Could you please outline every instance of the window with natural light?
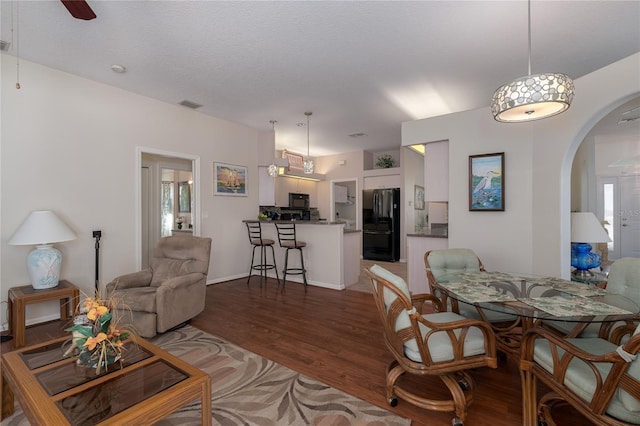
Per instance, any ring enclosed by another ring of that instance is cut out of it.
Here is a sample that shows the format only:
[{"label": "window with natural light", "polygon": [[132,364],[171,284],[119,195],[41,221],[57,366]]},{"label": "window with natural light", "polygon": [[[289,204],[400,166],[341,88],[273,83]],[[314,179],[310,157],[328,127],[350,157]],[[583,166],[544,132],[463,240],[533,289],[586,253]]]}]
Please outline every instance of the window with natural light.
[{"label": "window with natural light", "polygon": [[604,226],[611,240],[608,244],[608,250],[611,251],[614,249],[614,234],[613,230],[615,225],[614,212],[614,184],[603,184],[603,190],[604,198],[603,196],[604,208]]}]

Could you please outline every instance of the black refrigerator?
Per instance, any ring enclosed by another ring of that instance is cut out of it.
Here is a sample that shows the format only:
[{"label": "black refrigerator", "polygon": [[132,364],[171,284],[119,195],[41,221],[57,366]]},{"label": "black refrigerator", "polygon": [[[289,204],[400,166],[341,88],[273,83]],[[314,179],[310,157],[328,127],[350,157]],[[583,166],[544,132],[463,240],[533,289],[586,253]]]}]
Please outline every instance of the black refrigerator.
[{"label": "black refrigerator", "polygon": [[398,261],[400,257],[400,188],[363,190],[363,258],[368,260],[389,261]]}]

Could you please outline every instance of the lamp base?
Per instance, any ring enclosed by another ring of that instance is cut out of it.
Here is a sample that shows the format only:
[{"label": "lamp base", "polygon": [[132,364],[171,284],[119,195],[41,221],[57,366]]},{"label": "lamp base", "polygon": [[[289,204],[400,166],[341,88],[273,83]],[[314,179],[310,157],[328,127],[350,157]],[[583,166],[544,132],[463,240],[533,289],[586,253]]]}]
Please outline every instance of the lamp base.
[{"label": "lamp base", "polygon": [[573,276],[581,278],[593,277],[593,273],[588,270],[599,266],[601,262],[601,256],[597,253],[591,252],[592,246],[587,243],[572,243],[571,264],[575,269],[572,273]]},{"label": "lamp base", "polygon": [[37,247],[29,253],[27,260],[27,267],[30,280],[34,289],[46,289],[58,286],[62,257],[62,253],[50,244],[37,245]]},{"label": "lamp base", "polygon": [[576,269],[572,272],[572,276],[581,279],[593,277],[595,275],[590,270]]}]

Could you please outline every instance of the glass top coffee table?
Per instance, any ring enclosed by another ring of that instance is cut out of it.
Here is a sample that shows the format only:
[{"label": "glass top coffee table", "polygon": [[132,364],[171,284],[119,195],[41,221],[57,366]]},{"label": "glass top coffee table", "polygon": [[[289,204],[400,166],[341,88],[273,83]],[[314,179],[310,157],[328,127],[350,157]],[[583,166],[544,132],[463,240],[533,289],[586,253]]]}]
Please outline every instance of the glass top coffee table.
[{"label": "glass top coffee table", "polygon": [[[640,308],[633,300],[619,294],[614,294],[596,286],[550,277],[544,277],[496,272],[474,272],[452,274],[441,277],[437,284],[439,290],[454,301],[454,305],[461,302],[474,306],[480,317],[491,324],[496,335],[498,348],[507,354],[519,358],[520,350],[520,339],[524,331],[535,324],[545,321],[553,321],[571,324],[572,331],[566,337],[576,336],[591,323],[612,323],[637,318]],[[500,322],[491,321],[491,311],[513,320]]]},{"label": "glass top coffee table", "polygon": [[[64,356],[70,338],[61,338],[43,344],[29,347],[2,355],[2,379],[7,381],[31,424],[49,424],[64,425],[153,424],[193,400],[200,399],[202,406],[202,425],[211,425],[211,380],[207,374],[141,338],[127,344],[122,369],[119,363],[111,366],[106,373],[95,375],[95,369],[77,365],[75,356]],[[6,410],[13,407],[12,394],[5,389],[7,383],[3,383],[3,416],[11,413]]]}]

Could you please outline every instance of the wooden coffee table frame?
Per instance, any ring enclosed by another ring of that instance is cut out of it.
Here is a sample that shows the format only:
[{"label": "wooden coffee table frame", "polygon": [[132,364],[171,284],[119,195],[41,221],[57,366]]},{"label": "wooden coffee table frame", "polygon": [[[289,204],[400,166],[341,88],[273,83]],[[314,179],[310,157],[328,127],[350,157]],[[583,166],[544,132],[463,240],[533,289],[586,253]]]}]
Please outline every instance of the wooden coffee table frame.
[{"label": "wooden coffee table frame", "polygon": [[62,338],[11,352],[2,355],[2,415],[0,419],[12,413],[14,393],[27,418],[31,424],[43,424],[70,425],[69,421],[57,407],[56,401],[74,394],[93,388],[113,379],[127,374],[152,363],[160,361],[167,363],[173,368],[187,375],[186,379],[126,409],[103,421],[99,425],[110,425],[133,424],[141,425],[152,424],[166,417],[179,408],[196,399],[200,399],[202,404],[202,425],[210,426],[212,418],[211,403],[211,379],[207,374],[152,344],[140,338],[135,339],[135,343],[152,354],[151,357],[101,376],[54,396],[50,396],[35,377],[37,373],[51,368],[60,363],[75,362],[73,357],[60,360],[56,363],[31,370],[19,355],[23,352],[30,351],[50,345],[64,342],[69,338]]}]

